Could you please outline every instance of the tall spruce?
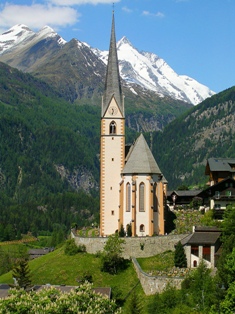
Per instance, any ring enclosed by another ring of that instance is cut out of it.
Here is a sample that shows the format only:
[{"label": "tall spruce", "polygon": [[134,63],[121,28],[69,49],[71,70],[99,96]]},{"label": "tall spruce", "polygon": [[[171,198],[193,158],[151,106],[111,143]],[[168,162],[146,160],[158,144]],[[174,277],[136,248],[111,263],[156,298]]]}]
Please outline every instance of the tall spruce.
[{"label": "tall spruce", "polygon": [[29,289],[31,286],[31,277],[29,268],[27,260],[20,260],[20,262],[16,265],[14,267],[12,273],[13,278],[15,282],[14,285],[15,288],[22,288],[25,290]]},{"label": "tall spruce", "polygon": [[175,249],[174,261],[175,267],[184,268],[188,267],[187,266],[187,260],[185,252],[183,246],[180,241],[179,241],[176,246]]}]

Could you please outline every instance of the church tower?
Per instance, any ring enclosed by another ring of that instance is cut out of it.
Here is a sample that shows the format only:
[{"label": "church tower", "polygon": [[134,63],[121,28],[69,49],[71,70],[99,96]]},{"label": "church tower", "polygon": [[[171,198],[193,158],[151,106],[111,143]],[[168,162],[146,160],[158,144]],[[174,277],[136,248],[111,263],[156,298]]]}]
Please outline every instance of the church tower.
[{"label": "church tower", "polygon": [[121,85],[118,63],[116,44],[114,14],[113,12],[112,21],[111,36],[110,43],[105,85],[105,89],[102,101],[101,116],[101,128],[100,151],[100,235],[104,236],[112,234],[120,228],[120,211],[119,207],[120,201],[120,192],[121,172],[124,167],[125,157],[125,125],[124,102]]}]

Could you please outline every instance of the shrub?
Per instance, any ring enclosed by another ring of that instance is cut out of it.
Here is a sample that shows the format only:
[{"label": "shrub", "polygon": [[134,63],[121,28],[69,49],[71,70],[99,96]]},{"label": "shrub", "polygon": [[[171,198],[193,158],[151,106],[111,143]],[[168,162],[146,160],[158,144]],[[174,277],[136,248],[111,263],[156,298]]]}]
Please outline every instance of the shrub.
[{"label": "shrub", "polygon": [[85,245],[79,245],[77,246],[74,239],[69,239],[71,240],[67,240],[65,246],[64,253],[67,255],[71,255],[69,256],[76,255],[78,253],[82,252],[82,253],[86,252],[86,248]]}]

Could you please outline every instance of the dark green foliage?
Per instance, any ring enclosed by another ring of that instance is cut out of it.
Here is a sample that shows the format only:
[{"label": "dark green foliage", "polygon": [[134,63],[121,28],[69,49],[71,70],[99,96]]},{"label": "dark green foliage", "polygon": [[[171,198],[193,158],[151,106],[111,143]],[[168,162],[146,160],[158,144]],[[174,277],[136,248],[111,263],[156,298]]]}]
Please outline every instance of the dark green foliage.
[{"label": "dark green foliage", "polygon": [[[234,129],[232,124],[227,125],[229,121],[233,121],[235,110],[235,86],[207,99],[200,104],[194,107],[166,126],[163,132],[159,132],[153,133],[153,153],[161,170],[168,181],[169,189],[176,189],[177,186],[184,185],[204,185],[207,179],[204,175],[206,160],[210,157],[234,157],[235,153],[234,137],[233,136]],[[225,123],[222,121],[228,121]]]},{"label": "dark green foliage", "polygon": [[181,291],[177,290],[169,285],[168,285],[165,290],[162,294],[156,293],[154,297],[148,306],[148,313],[155,314],[167,314],[172,313],[172,312],[181,302]]},{"label": "dark green foliage", "polygon": [[86,248],[85,245],[79,245],[77,246],[74,239],[69,239],[71,240],[67,240],[65,244],[65,247],[64,251],[66,255],[76,255],[78,253],[84,253],[86,252]]},{"label": "dark green foliage", "polygon": [[132,229],[131,224],[128,224],[127,227],[127,235],[128,237],[132,237]]},{"label": "dark green foliage", "polygon": [[128,314],[142,314],[144,313],[144,309],[142,300],[136,291],[134,290],[131,294],[129,298],[128,307]]},{"label": "dark green foliage", "polygon": [[176,246],[175,249],[174,259],[174,263],[175,267],[184,268],[188,267],[187,266],[187,260],[185,252],[183,246],[180,241],[179,241]]},{"label": "dark green foliage", "polygon": [[18,264],[13,268],[12,274],[13,278],[15,281],[14,286],[17,288],[22,288],[25,290],[26,290],[31,287],[31,279],[30,272],[28,264],[29,263],[25,260],[20,260]]},{"label": "dark green foliage", "polygon": [[14,265],[20,260],[27,260],[29,256],[28,257],[27,247],[22,245],[16,247],[13,245],[11,246],[6,247],[4,246],[0,246],[0,275],[6,273],[11,270]]},{"label": "dark green foliage", "polygon": [[122,224],[119,231],[119,237],[125,237],[126,234],[124,228]]},{"label": "dark green foliage", "polygon": [[88,271],[84,271],[84,272],[81,277],[80,276],[77,280],[79,284],[84,284],[86,282],[93,283],[93,281],[92,274]]},{"label": "dark green foliage", "polygon": [[197,306],[198,311],[203,313],[207,311],[217,300],[217,292],[218,288],[215,280],[211,275],[211,270],[207,268],[205,264],[202,261],[194,272],[189,275],[182,284],[182,293],[185,297],[185,302],[192,307]]},{"label": "dark green foliage", "polygon": [[201,205],[202,205],[203,201],[204,200],[200,197],[194,197],[190,204],[190,207],[193,209],[198,210]]},{"label": "dark green foliage", "polygon": [[127,264],[127,263],[121,255],[121,254],[123,250],[123,245],[125,244],[125,240],[119,238],[118,234],[114,234],[109,236],[107,241],[104,247],[104,251],[102,257],[102,270],[111,274],[115,274],[119,271],[126,268]]}]

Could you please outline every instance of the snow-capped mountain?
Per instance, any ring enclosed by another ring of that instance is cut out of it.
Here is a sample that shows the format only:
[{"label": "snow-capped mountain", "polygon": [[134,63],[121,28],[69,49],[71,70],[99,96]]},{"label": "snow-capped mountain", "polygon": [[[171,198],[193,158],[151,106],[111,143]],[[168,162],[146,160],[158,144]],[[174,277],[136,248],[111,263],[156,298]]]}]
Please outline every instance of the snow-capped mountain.
[{"label": "snow-capped mountain", "polygon": [[[167,95],[175,99],[181,100],[195,105],[201,102],[214,94],[216,94],[204,85],[189,77],[184,75],[178,75],[163,59],[152,53],[146,52],[139,52],[130,42],[125,36],[117,43],[118,56],[121,76],[130,86],[133,84],[139,85],[146,89],[151,90],[163,97]],[[106,65],[108,58],[108,51],[100,51],[97,49],[92,49],[103,61]]]},{"label": "snow-capped mountain", "polygon": [[[159,97],[163,97],[167,96],[171,98],[193,104],[197,104],[215,93],[208,88],[195,80],[187,76],[179,75],[162,59],[153,53],[145,52],[140,52],[130,43],[126,37],[123,37],[117,44],[119,62],[120,70],[120,74],[131,92],[136,95],[141,91],[150,91],[156,93]],[[26,25],[18,24],[7,31],[0,36],[0,61],[4,62],[23,71],[34,73],[39,71],[42,78],[41,68],[48,70],[48,64],[53,61],[55,63],[63,65],[61,53],[61,49],[66,51],[67,56],[69,47],[75,47],[69,44],[73,41],[67,42],[48,26],[43,27],[40,31],[36,33],[29,29]],[[77,53],[84,56],[84,60],[80,63],[76,62],[76,53],[72,54],[71,64],[76,63],[77,71],[81,73],[80,67],[84,67],[87,62],[87,68],[93,67],[85,76],[100,75],[101,80],[103,79],[101,66],[95,59],[100,60],[106,64],[108,56],[108,51],[101,51],[77,40]],[[86,83],[83,80],[82,84]],[[87,61],[92,60],[92,62]]]},{"label": "snow-capped mountain", "polygon": [[32,45],[33,43],[38,41],[41,39],[49,37],[58,37],[58,42],[58,43],[62,45],[67,42],[61,37],[59,36],[58,35],[53,29],[48,26],[43,27],[40,31],[36,33],[34,32],[25,25],[23,24],[18,24],[11,28],[7,31],[0,35],[0,54],[3,54],[16,49],[24,46],[24,48],[28,44]]}]

